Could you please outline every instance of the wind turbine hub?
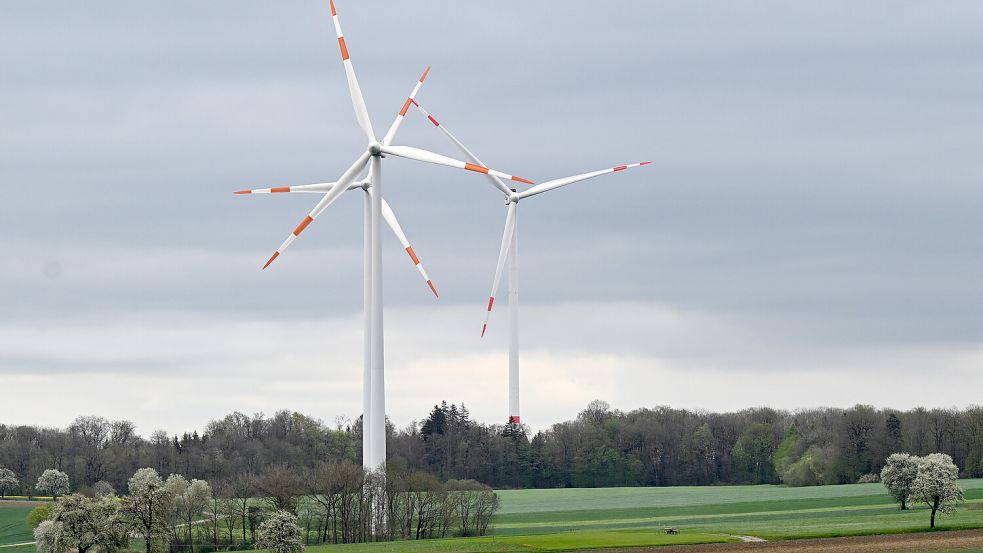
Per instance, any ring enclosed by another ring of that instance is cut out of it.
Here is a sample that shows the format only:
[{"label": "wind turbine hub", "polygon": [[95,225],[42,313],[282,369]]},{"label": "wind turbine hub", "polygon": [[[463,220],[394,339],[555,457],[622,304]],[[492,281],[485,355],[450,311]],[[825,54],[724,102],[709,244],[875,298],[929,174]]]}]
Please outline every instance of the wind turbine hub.
[{"label": "wind turbine hub", "polygon": [[512,190],[512,191],[507,198],[507,205],[511,203],[515,203],[517,204],[520,198],[519,197],[518,193],[514,190]]},{"label": "wind turbine hub", "polygon": [[377,156],[381,155],[382,151],[382,144],[377,141],[373,141],[368,145],[368,150],[373,156]]}]

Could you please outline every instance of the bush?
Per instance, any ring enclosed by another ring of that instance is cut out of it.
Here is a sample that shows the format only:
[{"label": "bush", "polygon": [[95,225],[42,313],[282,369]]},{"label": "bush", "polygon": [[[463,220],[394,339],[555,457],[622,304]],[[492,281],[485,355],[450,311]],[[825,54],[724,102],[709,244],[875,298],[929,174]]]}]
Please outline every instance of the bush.
[{"label": "bush", "polygon": [[269,548],[275,553],[298,553],[303,550],[302,531],[298,525],[296,516],[287,511],[281,510],[273,513],[260,525],[258,535],[257,548]]},{"label": "bush", "polygon": [[875,483],[880,483],[880,475],[873,473],[869,473],[862,475],[858,478],[857,482],[858,484]]},{"label": "bush", "polygon": [[51,509],[51,504],[44,504],[31,510],[26,518],[27,524],[32,528],[37,528],[41,523],[49,518]]}]

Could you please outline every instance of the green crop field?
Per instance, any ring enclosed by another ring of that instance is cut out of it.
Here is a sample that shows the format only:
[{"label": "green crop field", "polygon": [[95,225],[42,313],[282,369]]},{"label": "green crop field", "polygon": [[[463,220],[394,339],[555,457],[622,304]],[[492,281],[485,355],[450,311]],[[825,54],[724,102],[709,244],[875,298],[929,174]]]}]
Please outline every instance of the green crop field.
[{"label": "green crop field", "polygon": [[[923,505],[902,513],[879,484],[851,485],[793,488],[777,486],[750,486],[520,490],[499,491],[503,506],[493,522],[493,535],[484,538],[310,547],[310,553],[407,552],[482,553],[528,551],[550,551],[733,541],[735,536],[753,536],[771,540],[927,531],[929,514]],[[983,480],[960,480],[968,500],[955,516],[941,518],[938,522],[939,529],[983,528]],[[679,536],[666,536],[661,529],[670,526],[679,528]]]},{"label": "green crop field", "polygon": [[26,518],[29,512],[36,506],[43,504],[42,502],[8,501],[0,501],[0,553],[33,553],[35,550],[34,546],[3,547],[7,545],[34,541],[33,532],[26,522]]},{"label": "green crop field", "polygon": [[[880,484],[851,485],[792,488],[765,486],[520,490],[499,492],[502,499],[502,509],[494,522],[494,532],[499,536],[569,531],[638,529],[674,526],[694,532],[751,535],[771,540],[797,538],[908,532],[926,529],[928,517],[925,507],[916,505],[911,511],[902,512],[893,504]],[[939,526],[943,528],[983,528],[983,510],[968,507],[983,506],[983,480],[960,480],[969,502],[956,516],[941,519]]]}]

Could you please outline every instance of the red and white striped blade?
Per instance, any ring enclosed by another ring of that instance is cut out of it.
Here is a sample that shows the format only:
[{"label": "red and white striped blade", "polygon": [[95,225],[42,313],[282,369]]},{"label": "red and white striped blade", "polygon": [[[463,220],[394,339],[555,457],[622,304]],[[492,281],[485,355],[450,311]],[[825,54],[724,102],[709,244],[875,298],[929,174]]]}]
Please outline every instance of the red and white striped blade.
[{"label": "red and white striped blade", "polygon": [[331,190],[326,193],[318,203],[285,240],[269,259],[263,267],[264,271],[278,257],[282,254],[289,245],[332,203],[342,194],[346,191],[357,175],[365,167],[371,154],[366,150],[346,171]]},{"label": "red and white striped blade", "polygon": [[425,150],[413,147],[405,146],[390,146],[382,146],[382,151],[385,153],[409,159],[443,165],[456,168],[463,169],[480,173],[491,174],[507,180],[512,180],[528,184],[534,184],[533,182],[522,178],[504,173],[482,166],[462,161]]},{"label": "red and white striped blade", "polygon": [[383,140],[383,145],[389,145],[394,138],[411,104],[415,103],[414,98],[419,91],[427,76],[431,68],[428,66],[414,87],[411,93],[407,99],[391,125]]},{"label": "red and white striped blade", "polygon": [[481,335],[483,337],[486,331],[492,309],[507,259],[512,241],[512,237],[515,230],[515,214],[517,207],[517,202],[510,202],[508,206],[508,210],[502,242],[493,282]]},{"label": "red and white striped blade", "polygon": [[330,4],[334,26],[335,28],[354,109],[358,123],[361,128],[370,142],[376,141],[376,139],[362,93],[359,86],[349,54],[334,2],[334,0],[330,0]]},{"label": "red and white striped blade", "polygon": [[552,180],[539,184],[518,194],[521,199],[570,184],[602,175],[640,166],[651,164],[650,160],[637,163],[615,167],[583,174]]},{"label": "red and white striped blade", "polygon": [[337,184],[332,182],[330,183],[322,183],[294,186],[279,187],[252,189],[240,190],[233,193],[235,194],[258,194],[281,193],[294,193],[299,192],[324,193],[329,191]]},{"label": "red and white striped blade", "polygon": [[396,236],[434,295],[439,296],[432,281],[428,276],[420,260],[413,249],[405,235],[396,217],[389,204],[382,198],[382,214],[384,219]]},{"label": "red and white striped blade", "polygon": [[[436,118],[418,103],[414,100],[412,103],[429,121],[449,138],[465,155],[471,162],[484,167],[486,165],[460,141],[444,126],[439,123]],[[507,195],[511,194],[511,188],[504,183],[499,177],[490,173],[486,173],[487,177],[493,185]]]}]

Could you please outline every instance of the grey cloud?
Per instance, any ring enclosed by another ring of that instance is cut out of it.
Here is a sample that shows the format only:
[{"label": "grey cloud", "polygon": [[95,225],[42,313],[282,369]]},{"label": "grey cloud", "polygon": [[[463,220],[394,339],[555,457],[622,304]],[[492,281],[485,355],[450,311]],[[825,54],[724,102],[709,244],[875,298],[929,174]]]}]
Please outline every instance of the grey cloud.
[{"label": "grey cloud", "polygon": [[[699,313],[753,333],[750,343],[765,347],[767,336],[781,336],[782,347],[767,346],[791,366],[825,348],[888,360],[890,350],[972,351],[981,336],[983,233],[978,146],[983,125],[980,6],[966,1],[939,5],[629,2],[603,9],[591,2],[464,4],[442,0],[407,8],[400,2],[338,4],[376,129],[386,127],[425,64],[434,66],[419,99],[492,166],[539,180],[650,158],[654,164],[523,201],[520,217],[524,305],[546,310],[539,325],[561,317],[563,302],[659,305],[674,312]],[[312,197],[233,197],[235,188],[334,180],[361,148],[325,3],[309,1],[286,5],[251,2],[171,2],[161,5],[57,2],[11,5],[0,23],[0,127],[0,248],[0,305],[3,323],[60,327],[59,320],[105,316],[134,322],[164,311],[227,318],[357,317],[361,301],[361,210],[355,193],[338,201],[270,271],[257,269],[314,202]],[[442,293],[439,309],[480,308],[487,297],[504,215],[501,197],[478,177],[392,159],[385,169],[386,195]],[[640,356],[688,366],[688,359],[714,357],[707,365],[768,369],[781,361],[758,362],[718,335],[717,342],[662,342]],[[402,310],[435,306],[394,240],[386,240],[386,304]],[[458,155],[428,123],[410,112],[399,141]],[[38,353],[26,357],[0,345],[0,357],[43,371],[70,370]],[[542,354],[570,360],[574,345],[560,340]],[[612,332],[597,338],[620,346],[607,354],[634,350]],[[852,365],[847,354],[820,357],[830,367]],[[191,366],[202,352],[187,351],[173,365]],[[469,352],[446,339],[437,351]],[[630,339],[646,341],[645,327]]]}]

